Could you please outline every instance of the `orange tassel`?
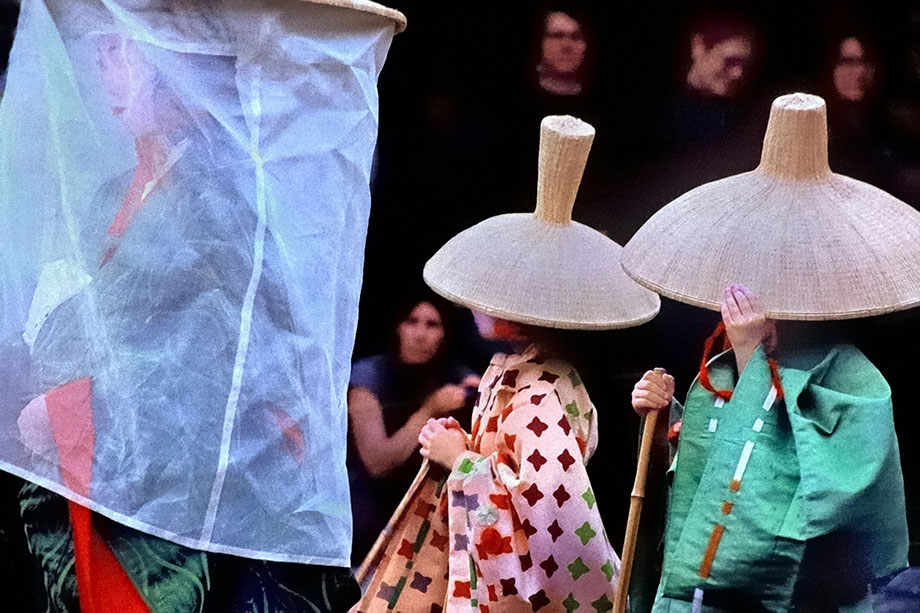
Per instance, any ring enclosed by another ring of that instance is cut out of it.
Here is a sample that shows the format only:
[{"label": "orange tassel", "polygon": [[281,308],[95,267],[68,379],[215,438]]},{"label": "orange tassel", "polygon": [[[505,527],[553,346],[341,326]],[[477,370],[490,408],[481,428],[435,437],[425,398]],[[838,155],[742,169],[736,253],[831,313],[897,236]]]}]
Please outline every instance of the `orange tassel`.
[{"label": "orange tassel", "polygon": [[[699,373],[699,380],[702,387],[712,393],[726,401],[730,400],[732,396],[732,390],[720,390],[715,388],[711,382],[707,363],[708,363],[714,343],[726,332],[724,322],[719,322],[713,334],[705,340],[704,350]],[[726,336],[725,341],[726,348],[731,347]]]},{"label": "orange tassel", "polygon": [[[732,347],[727,337],[724,322],[719,322],[714,332],[705,342],[703,355],[700,367],[699,377],[700,385],[705,389],[726,401],[731,399],[733,392],[730,390],[724,390],[716,389],[712,383],[709,375],[708,364],[713,346],[718,339],[724,335],[724,348],[728,349]],[[772,357],[768,357],[768,362],[770,370],[771,383],[777,391],[777,400],[782,400],[784,397],[784,391],[778,367],[777,361]]]},{"label": "orange tassel", "polygon": [[780,376],[777,361],[772,357],[767,359],[770,369],[771,377],[771,381],[774,387],[777,391],[777,400],[782,400],[784,397],[784,390]]}]

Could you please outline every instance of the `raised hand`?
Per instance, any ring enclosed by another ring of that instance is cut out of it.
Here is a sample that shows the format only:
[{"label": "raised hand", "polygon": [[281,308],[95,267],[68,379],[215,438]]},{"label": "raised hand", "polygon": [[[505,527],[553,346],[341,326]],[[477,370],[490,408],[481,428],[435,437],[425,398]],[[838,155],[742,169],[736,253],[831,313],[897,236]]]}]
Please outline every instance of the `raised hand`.
[{"label": "raised hand", "polygon": [[430,417],[439,416],[460,409],[465,405],[468,388],[463,385],[457,385],[449,384],[441,387],[433,392],[423,403],[422,408]]},{"label": "raised hand", "polygon": [[724,290],[721,311],[726,330],[727,336],[734,350],[739,373],[740,374],[759,345],[766,342],[772,343],[775,338],[775,327],[772,321],[767,319],[756,295],[743,284],[733,284]]}]

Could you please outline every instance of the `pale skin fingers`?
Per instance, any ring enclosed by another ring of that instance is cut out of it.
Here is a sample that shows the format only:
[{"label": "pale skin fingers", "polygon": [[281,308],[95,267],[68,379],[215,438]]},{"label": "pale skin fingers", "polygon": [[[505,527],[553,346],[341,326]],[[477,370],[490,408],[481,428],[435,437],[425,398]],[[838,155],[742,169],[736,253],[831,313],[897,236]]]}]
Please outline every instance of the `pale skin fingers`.
[{"label": "pale skin fingers", "polygon": [[427,446],[423,447],[421,453],[430,460],[447,468],[451,468],[459,455],[468,449],[468,445],[466,435],[462,430],[456,429],[442,429],[436,432],[429,442]]},{"label": "pale skin fingers", "polygon": [[636,388],[634,388],[633,397],[635,399],[641,399],[660,404],[667,404],[670,399],[670,395],[664,387],[654,386],[655,387],[642,388],[637,384]]},{"label": "pale skin fingers", "polygon": [[653,373],[659,376],[664,387],[666,396],[669,402],[674,393],[675,387],[675,382],[674,377],[667,373],[667,371],[663,368],[655,368]]},{"label": "pale skin fingers", "polygon": [[739,373],[743,371],[747,363],[756,349],[760,344],[773,336],[774,330],[771,322],[767,320],[758,299],[748,288],[740,284],[734,284],[726,288],[723,298],[722,311],[728,338],[734,350]]},{"label": "pale skin fingers", "polygon": [[466,388],[455,385],[450,385],[442,387],[443,393],[438,399],[442,401],[439,407],[440,411],[446,411],[455,410],[462,407],[465,401],[466,393]]},{"label": "pale skin fingers", "polygon": [[748,288],[744,284],[739,284],[738,287],[741,293],[745,296],[751,307],[753,312],[762,315],[764,313],[758,297]]},{"label": "pale skin fingers", "polygon": [[[725,321],[726,325],[734,325],[741,322],[742,316],[733,292],[731,288],[727,288],[724,292],[722,306],[723,304],[723,318]],[[726,319],[726,312],[727,311],[728,316]]]},{"label": "pale skin fingers", "polygon": [[739,330],[759,332],[766,318],[760,305],[759,301],[753,293],[743,285],[733,285],[725,290],[722,306],[723,319],[727,328],[734,328]]},{"label": "pale skin fingers", "polygon": [[461,385],[465,387],[478,388],[479,384],[480,386],[481,379],[479,376],[470,374],[466,376],[463,380]]},{"label": "pale skin fingers", "polygon": [[632,404],[634,409],[641,412],[663,409],[669,405],[673,395],[674,379],[661,368],[654,371],[647,371],[634,387],[632,394]]},{"label": "pale skin fingers", "polygon": [[457,429],[462,430],[462,427],[458,421],[453,417],[442,417],[437,420],[444,428],[449,429]]},{"label": "pale skin fingers", "polygon": [[673,394],[674,384],[674,380],[672,376],[668,374],[662,369],[658,368],[653,371],[647,371],[636,385],[635,388],[637,389],[654,391],[669,395]]},{"label": "pale skin fingers", "polygon": [[441,432],[445,431],[444,426],[435,419],[429,419],[425,426],[422,429],[419,435],[419,441],[423,448],[430,446],[431,441]]},{"label": "pale skin fingers", "polygon": [[666,408],[669,404],[671,400],[666,400],[660,397],[648,397],[640,395],[633,395],[632,404],[634,409],[651,410],[658,410]]},{"label": "pale skin fingers", "polygon": [[755,294],[744,285],[738,285],[736,295],[740,293],[746,301],[751,314],[748,320],[751,324],[760,327],[760,341],[764,343],[769,347],[775,344],[775,329],[772,324],[766,317],[759,300]]},{"label": "pale skin fingers", "polygon": [[738,288],[732,290],[732,296],[738,306],[739,312],[741,319],[746,321],[756,317],[757,313],[753,308],[746,294]]},{"label": "pale skin fingers", "polygon": [[763,311],[758,298],[749,288],[742,284],[732,284],[724,290],[722,306],[723,317],[727,316],[731,323],[742,323],[751,319],[763,317]]},{"label": "pale skin fingers", "polygon": [[642,399],[634,399],[632,405],[635,410],[644,412],[664,409],[666,405],[662,404],[658,402],[653,402]]},{"label": "pale skin fingers", "polygon": [[733,295],[739,307],[742,318],[741,322],[743,325],[758,326],[762,324],[766,319],[756,300],[752,301],[753,294],[742,285],[738,285],[733,291]]}]

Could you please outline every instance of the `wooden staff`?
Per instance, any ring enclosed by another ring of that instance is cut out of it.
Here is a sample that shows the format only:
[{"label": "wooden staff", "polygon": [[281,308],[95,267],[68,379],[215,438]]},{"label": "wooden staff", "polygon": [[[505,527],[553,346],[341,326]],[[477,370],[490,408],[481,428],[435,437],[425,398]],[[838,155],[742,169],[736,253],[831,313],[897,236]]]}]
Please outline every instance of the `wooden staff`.
[{"label": "wooden staff", "polygon": [[385,551],[393,537],[395,527],[399,524],[406,512],[410,501],[415,495],[427,476],[429,467],[428,458],[424,459],[419,471],[404,497],[400,502],[387,524],[381,532],[356,572],[355,577],[357,581],[362,587],[369,573],[377,568]]},{"label": "wooden staff", "polygon": [[[625,613],[626,609],[630,577],[635,551],[641,512],[645,495],[645,486],[653,439],[659,411],[653,410],[648,413],[645,418],[634,485],[631,495],[631,501],[624,544],[613,609],[613,613]],[[664,374],[664,369],[654,369],[658,374]]]}]

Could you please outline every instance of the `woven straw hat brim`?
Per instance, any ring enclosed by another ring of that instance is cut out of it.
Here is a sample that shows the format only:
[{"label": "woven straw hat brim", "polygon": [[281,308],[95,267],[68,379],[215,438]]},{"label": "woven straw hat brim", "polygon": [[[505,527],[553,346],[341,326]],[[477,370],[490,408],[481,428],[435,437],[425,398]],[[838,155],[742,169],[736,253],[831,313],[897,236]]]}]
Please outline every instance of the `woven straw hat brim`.
[{"label": "woven straw hat brim", "polygon": [[490,218],[460,233],[443,246],[424,266],[423,277],[434,291],[451,301],[490,315],[521,323],[550,328],[592,330],[625,328],[639,325],[652,319],[660,309],[660,300],[656,294],[640,286],[626,275],[620,263],[622,247],[595,230],[574,221],[565,225],[548,223],[530,214],[506,214]]},{"label": "woven straw hat brim", "polygon": [[[179,14],[171,14],[172,18],[182,22],[185,31],[183,40],[192,41],[201,49],[206,40],[209,44],[209,52],[221,54],[234,54],[236,49],[225,41],[234,35],[229,29],[220,31],[227,26],[218,18],[214,18],[214,9],[191,4],[179,8],[184,10],[172,9]],[[60,30],[72,36],[87,36],[103,34],[125,34],[125,24],[117,21],[111,10],[103,5],[86,4],[77,10],[69,10],[53,13]],[[389,20],[394,23],[394,33],[398,34],[404,31],[407,25],[406,17],[399,11],[368,0],[300,0],[304,3],[326,6],[355,11]],[[168,20],[171,15],[163,13]]]},{"label": "woven straw hat brim", "polygon": [[337,7],[351,9],[380,16],[391,20],[395,22],[395,33],[401,33],[406,29],[407,21],[404,15],[399,11],[368,0],[302,0],[310,3]]},{"label": "woven straw hat brim", "polygon": [[746,283],[758,296],[768,318],[791,320],[827,320],[848,319],[894,312],[920,304],[920,212],[872,185],[830,172],[827,153],[826,105],[820,97],[798,93],[778,97],[772,105],[760,163],[757,169],[695,188],[658,211],[627,243],[622,261],[625,269],[635,280],[663,295],[693,305],[718,310],[724,289],[732,283]]},{"label": "woven straw hat brim", "polygon": [[661,209],[625,245],[623,268],[638,282],[669,298],[718,311],[724,288],[733,283],[744,283],[759,296],[768,318],[789,320],[830,320],[855,318],[892,312],[920,305],[920,213],[876,187],[835,173],[821,180],[793,180],[757,170],[697,187]]}]

